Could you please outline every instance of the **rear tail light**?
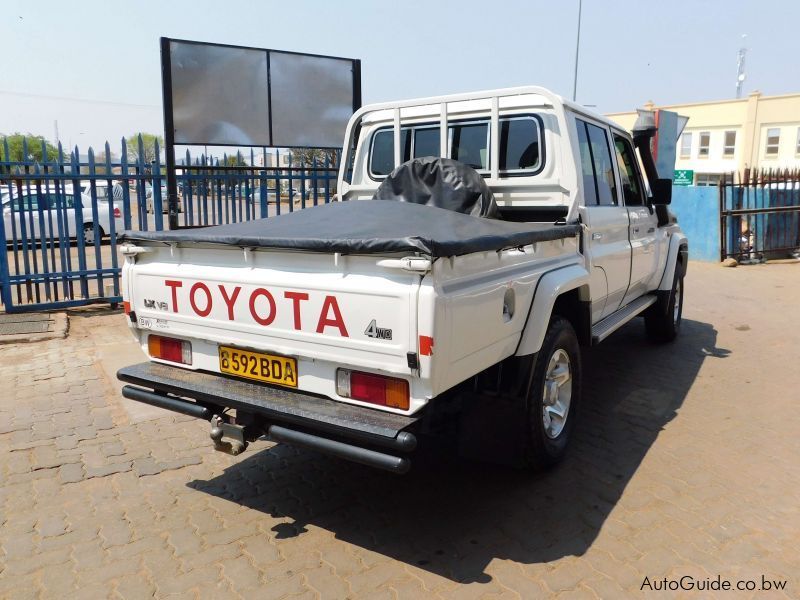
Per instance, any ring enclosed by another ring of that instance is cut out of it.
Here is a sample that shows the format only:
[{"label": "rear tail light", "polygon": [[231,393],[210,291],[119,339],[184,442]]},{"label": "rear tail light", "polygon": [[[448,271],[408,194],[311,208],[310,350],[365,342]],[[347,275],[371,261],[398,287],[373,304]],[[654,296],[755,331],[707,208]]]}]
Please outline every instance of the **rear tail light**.
[{"label": "rear tail light", "polygon": [[405,410],[409,409],[409,386],[407,380],[345,369],[337,369],[337,394],[343,397],[383,406]]},{"label": "rear tail light", "polygon": [[192,363],[192,358],[191,343],[187,341],[178,339],[155,335],[148,336],[148,351],[151,357],[169,361],[188,365]]},{"label": "rear tail light", "polygon": [[122,216],[121,210],[117,207],[114,207],[114,217],[117,218],[121,218]]}]

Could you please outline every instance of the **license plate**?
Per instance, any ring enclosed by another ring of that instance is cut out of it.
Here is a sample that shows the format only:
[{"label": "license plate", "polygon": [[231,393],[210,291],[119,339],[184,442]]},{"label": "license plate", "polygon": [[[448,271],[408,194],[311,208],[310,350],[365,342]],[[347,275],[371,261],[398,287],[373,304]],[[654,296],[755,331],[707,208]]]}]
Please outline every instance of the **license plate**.
[{"label": "license plate", "polygon": [[250,351],[231,347],[221,346],[218,348],[220,371],[227,374],[290,387],[297,387],[297,360],[293,358]]}]

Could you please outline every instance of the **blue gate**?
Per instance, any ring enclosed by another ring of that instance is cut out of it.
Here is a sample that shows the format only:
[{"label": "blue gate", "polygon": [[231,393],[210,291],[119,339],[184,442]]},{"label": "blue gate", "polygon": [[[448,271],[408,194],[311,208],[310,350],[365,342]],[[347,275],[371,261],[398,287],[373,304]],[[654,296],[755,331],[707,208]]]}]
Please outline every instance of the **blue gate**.
[{"label": "blue gate", "polygon": [[766,260],[787,258],[800,255],[800,170],[753,170],[747,169],[743,176],[725,176],[720,183],[720,215],[721,259],[732,257],[741,262],[758,262]]},{"label": "blue gate", "polygon": [[[0,164],[0,188],[4,225],[0,232],[0,243],[6,248],[0,259],[0,299],[6,312],[65,308],[96,303],[120,303],[120,258],[117,251],[117,235],[124,230],[161,230],[167,226],[166,179],[157,142],[148,159],[141,137],[133,147],[136,156],[129,159],[128,145],[123,138],[119,158],[113,161],[108,142],[99,157],[90,148],[84,157],[76,147],[68,156],[60,145],[56,150],[41,141],[41,147],[32,148],[23,140],[20,156],[12,156],[7,138],[3,140]],[[257,157],[252,150],[249,157],[224,155],[221,160],[203,156],[193,159],[188,150],[182,164],[176,166],[179,227],[201,227],[264,218],[331,201],[335,193],[338,153],[313,150],[263,152]]]}]

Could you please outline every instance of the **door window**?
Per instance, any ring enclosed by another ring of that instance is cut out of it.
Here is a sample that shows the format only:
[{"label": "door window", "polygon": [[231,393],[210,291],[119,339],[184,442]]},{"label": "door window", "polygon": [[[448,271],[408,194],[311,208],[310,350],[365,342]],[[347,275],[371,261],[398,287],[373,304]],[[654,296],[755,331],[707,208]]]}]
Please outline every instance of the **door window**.
[{"label": "door window", "polygon": [[635,162],[636,158],[632,148],[628,140],[621,136],[615,134],[614,139],[617,163],[622,185],[622,192],[624,203],[629,206],[641,206],[645,204],[643,188]]},{"label": "door window", "polygon": [[60,193],[58,194],[54,193],[49,195],[50,203],[53,207],[58,209],[65,208],[70,209],[74,208],[75,200],[74,194],[70,193]]},{"label": "door window", "polygon": [[617,192],[611,152],[605,130],[595,125],[576,119],[583,177],[584,199],[586,205],[612,206],[617,204]]},{"label": "door window", "polygon": [[[38,194],[28,194],[21,197],[17,197],[12,200],[14,210],[17,211],[23,210],[27,211],[34,210],[38,210],[40,204]],[[42,201],[42,208],[46,208],[46,203]]]}]

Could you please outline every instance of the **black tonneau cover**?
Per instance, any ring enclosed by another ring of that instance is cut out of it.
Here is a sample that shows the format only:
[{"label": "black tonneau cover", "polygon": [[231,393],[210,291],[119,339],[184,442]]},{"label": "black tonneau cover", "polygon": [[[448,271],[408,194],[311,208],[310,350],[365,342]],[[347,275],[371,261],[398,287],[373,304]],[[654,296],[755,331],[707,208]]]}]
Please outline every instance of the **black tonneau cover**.
[{"label": "black tonneau cover", "polygon": [[270,248],[330,253],[361,254],[400,252],[417,252],[433,257],[446,257],[527,245],[536,242],[555,240],[575,236],[579,231],[579,225],[557,225],[537,223],[514,223],[466,215],[430,206],[390,201],[371,200],[332,203],[270,218],[212,227],[169,231],[125,231],[119,238],[123,241],[152,241],[170,243],[212,243],[248,247]]}]

